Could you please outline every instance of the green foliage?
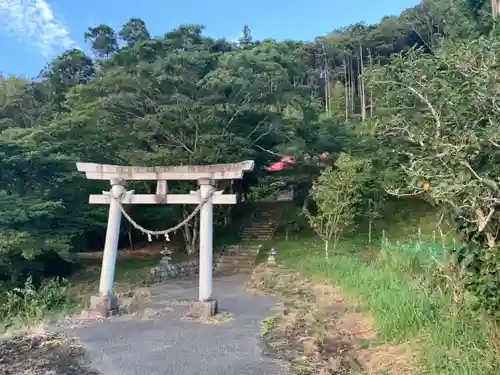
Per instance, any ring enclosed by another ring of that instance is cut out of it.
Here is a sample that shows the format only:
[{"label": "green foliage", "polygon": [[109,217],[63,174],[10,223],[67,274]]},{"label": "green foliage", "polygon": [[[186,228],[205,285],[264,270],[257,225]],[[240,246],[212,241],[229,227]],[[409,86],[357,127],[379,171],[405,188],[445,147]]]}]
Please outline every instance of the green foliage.
[{"label": "green foliage", "polygon": [[70,296],[69,291],[69,285],[67,281],[54,279],[47,281],[37,288],[33,283],[31,278],[28,278],[22,288],[15,288],[0,295],[0,323],[6,328],[22,324],[38,322],[47,317],[52,313],[60,311],[71,307],[74,302]]},{"label": "green foliage", "polygon": [[84,37],[85,41],[90,41],[92,48],[96,55],[100,57],[108,57],[112,53],[118,50],[118,44],[117,37],[115,32],[110,26],[103,24],[95,27],[89,27],[87,32],[85,32]]},{"label": "green foliage", "polygon": [[244,25],[241,38],[240,37],[239,42],[240,46],[245,47],[247,47],[251,45],[253,40],[251,33],[251,31],[248,25]]},{"label": "green foliage", "polygon": [[[465,375],[476,374],[496,375],[500,369],[500,364],[492,333],[495,328],[465,308],[458,309],[448,294],[444,293],[432,283],[435,277],[431,272],[433,268],[421,264],[414,251],[419,245],[425,254],[428,247],[434,249],[436,245],[423,240],[418,244],[410,240],[403,249],[393,241],[388,252],[384,251],[373,259],[372,254],[365,252],[366,247],[356,246],[354,252],[345,251],[332,257],[332,261],[325,263],[323,256],[322,241],[312,238],[303,238],[296,241],[280,242],[273,244],[279,251],[278,262],[315,280],[324,280],[341,287],[344,294],[361,302],[355,308],[369,311],[375,320],[378,336],[375,343],[393,347],[401,343],[412,342],[412,349],[418,352],[416,367],[419,374]],[[346,238],[338,245],[344,249],[352,249],[351,238]]]},{"label": "green foliage", "polygon": [[477,304],[476,308],[481,308],[498,321],[500,321],[500,313],[498,308],[500,304],[500,256],[498,251],[498,247],[491,249],[485,249],[479,244],[473,242],[465,246],[461,247],[456,253],[457,260],[463,269],[464,273],[463,281],[467,288],[473,292],[477,299]]},{"label": "green foliage", "polygon": [[120,38],[126,42],[129,47],[133,47],[136,43],[144,41],[151,39],[150,33],[147,29],[144,21],[140,19],[136,18],[131,18],[122,28],[119,33]]},{"label": "green foliage", "polygon": [[303,211],[309,221],[311,226],[325,242],[325,255],[328,260],[328,243],[333,236],[333,245],[335,250],[338,240],[343,232],[353,227],[356,212],[355,208],[361,196],[363,186],[367,178],[368,167],[368,163],[364,160],[355,159],[344,153],[340,153],[336,163],[335,168],[329,168],[322,172],[313,185],[311,193],[317,208],[315,213],[311,214],[307,209]]},{"label": "green foliage", "polygon": [[[384,108],[384,113],[379,113],[375,133],[377,138],[397,163],[387,176],[388,189],[394,196],[413,195],[422,197],[443,208],[445,213],[455,221],[467,244],[461,251],[460,260],[467,273],[467,284],[476,295],[485,310],[496,314],[500,307],[499,291],[497,287],[499,263],[497,237],[500,227],[500,217],[497,210],[500,199],[499,183],[497,169],[500,154],[497,141],[499,113],[496,103],[499,95],[496,82],[498,81],[497,57],[500,51],[500,44],[494,36],[459,42],[446,41],[431,55],[414,50],[404,55],[394,56],[392,64],[374,69],[371,77],[373,86],[377,91],[377,105]],[[431,189],[424,189],[424,184],[429,184]],[[388,112],[387,108],[399,108]]]}]

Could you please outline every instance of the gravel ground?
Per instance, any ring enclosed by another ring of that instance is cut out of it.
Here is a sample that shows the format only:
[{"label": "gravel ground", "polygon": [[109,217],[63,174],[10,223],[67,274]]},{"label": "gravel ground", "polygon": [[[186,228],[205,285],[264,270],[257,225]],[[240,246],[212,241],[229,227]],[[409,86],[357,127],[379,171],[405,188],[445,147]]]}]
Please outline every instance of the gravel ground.
[{"label": "gravel ground", "polygon": [[58,334],[39,334],[33,335],[3,339],[0,343],[0,375],[99,375],[98,372],[90,368],[84,351],[81,345],[75,340],[67,339],[64,335]]},{"label": "gravel ground", "polygon": [[[164,284],[156,285],[151,288],[152,296],[150,300],[141,304],[140,310],[134,314],[108,319],[104,321],[64,324],[59,327],[59,331],[71,337],[76,337],[84,346],[91,361],[92,367],[107,375],[225,375],[283,375],[292,374],[287,363],[263,356],[259,331],[263,319],[272,314],[275,303],[274,297],[256,296],[244,290],[244,279],[238,276],[228,276],[214,280],[214,297],[218,299],[223,318],[205,321],[201,321],[189,313],[189,305],[181,301],[198,298],[197,280],[173,280]],[[66,375],[66,372],[55,372],[50,374]]]}]

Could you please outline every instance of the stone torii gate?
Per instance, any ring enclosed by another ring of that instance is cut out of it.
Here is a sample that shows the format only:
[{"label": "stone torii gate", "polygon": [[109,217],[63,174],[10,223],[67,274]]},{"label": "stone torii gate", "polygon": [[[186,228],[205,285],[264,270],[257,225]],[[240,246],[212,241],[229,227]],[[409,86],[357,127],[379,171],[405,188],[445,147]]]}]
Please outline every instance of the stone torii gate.
[{"label": "stone torii gate", "polygon": [[[199,302],[207,304],[205,311],[214,314],[217,309],[217,302],[212,299],[213,243],[213,204],[236,204],[236,194],[224,194],[214,188],[214,180],[233,180],[242,178],[244,172],[253,170],[255,161],[244,161],[237,163],[190,166],[137,167],[110,165],[104,165],[92,163],[77,163],[77,170],[86,174],[87,179],[96,180],[109,180],[111,184],[111,190],[100,195],[90,195],[89,204],[109,204],[109,212],[98,295],[91,298],[91,310],[97,311],[103,314],[108,314],[117,309],[117,298],[112,294],[122,213],[137,228],[149,235],[165,235],[168,239],[168,234],[178,229],[200,212],[200,231],[199,240],[200,244],[199,265]],[[150,231],[143,228],[133,221],[123,208],[122,204],[197,204],[196,210],[183,222],[172,228],[162,231]],[[135,194],[133,190],[127,192],[124,185],[127,180],[131,181],[142,180],[157,180],[156,194]],[[198,180],[199,189],[188,194],[168,194],[168,182],[176,180]]]}]

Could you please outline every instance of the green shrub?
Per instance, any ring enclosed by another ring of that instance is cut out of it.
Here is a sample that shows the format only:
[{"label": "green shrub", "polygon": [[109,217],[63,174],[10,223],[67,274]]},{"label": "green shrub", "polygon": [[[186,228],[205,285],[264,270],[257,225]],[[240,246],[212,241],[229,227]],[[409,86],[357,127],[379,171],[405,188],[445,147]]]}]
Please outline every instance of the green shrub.
[{"label": "green shrub", "polygon": [[37,288],[29,277],[22,288],[15,288],[5,291],[0,298],[0,320],[6,328],[32,322],[41,321],[52,313],[66,309],[74,302],[69,293],[69,284],[67,280],[51,279],[43,283]]}]

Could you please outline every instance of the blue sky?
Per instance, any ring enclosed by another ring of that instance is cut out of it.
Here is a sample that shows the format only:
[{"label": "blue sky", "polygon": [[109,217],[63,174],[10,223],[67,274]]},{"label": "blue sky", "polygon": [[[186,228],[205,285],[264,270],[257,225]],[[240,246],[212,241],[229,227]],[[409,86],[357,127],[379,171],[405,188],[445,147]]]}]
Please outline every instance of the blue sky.
[{"label": "blue sky", "polygon": [[355,1],[335,0],[257,0],[242,2],[226,0],[139,0],[0,0],[0,72],[4,74],[24,75],[28,77],[36,75],[51,58],[68,47],[75,46],[86,49],[83,39],[83,34],[89,26],[105,23],[118,30],[131,16],[143,19],[153,35],[162,35],[167,31],[185,23],[197,23],[206,25],[206,34],[215,37],[224,37],[230,41],[239,38],[244,23],[249,25],[255,39],[267,38],[312,40],[316,36],[325,34],[336,28],[362,21],[369,23],[378,22],[384,15],[397,15],[403,10],[417,4],[420,0],[359,0]]}]

